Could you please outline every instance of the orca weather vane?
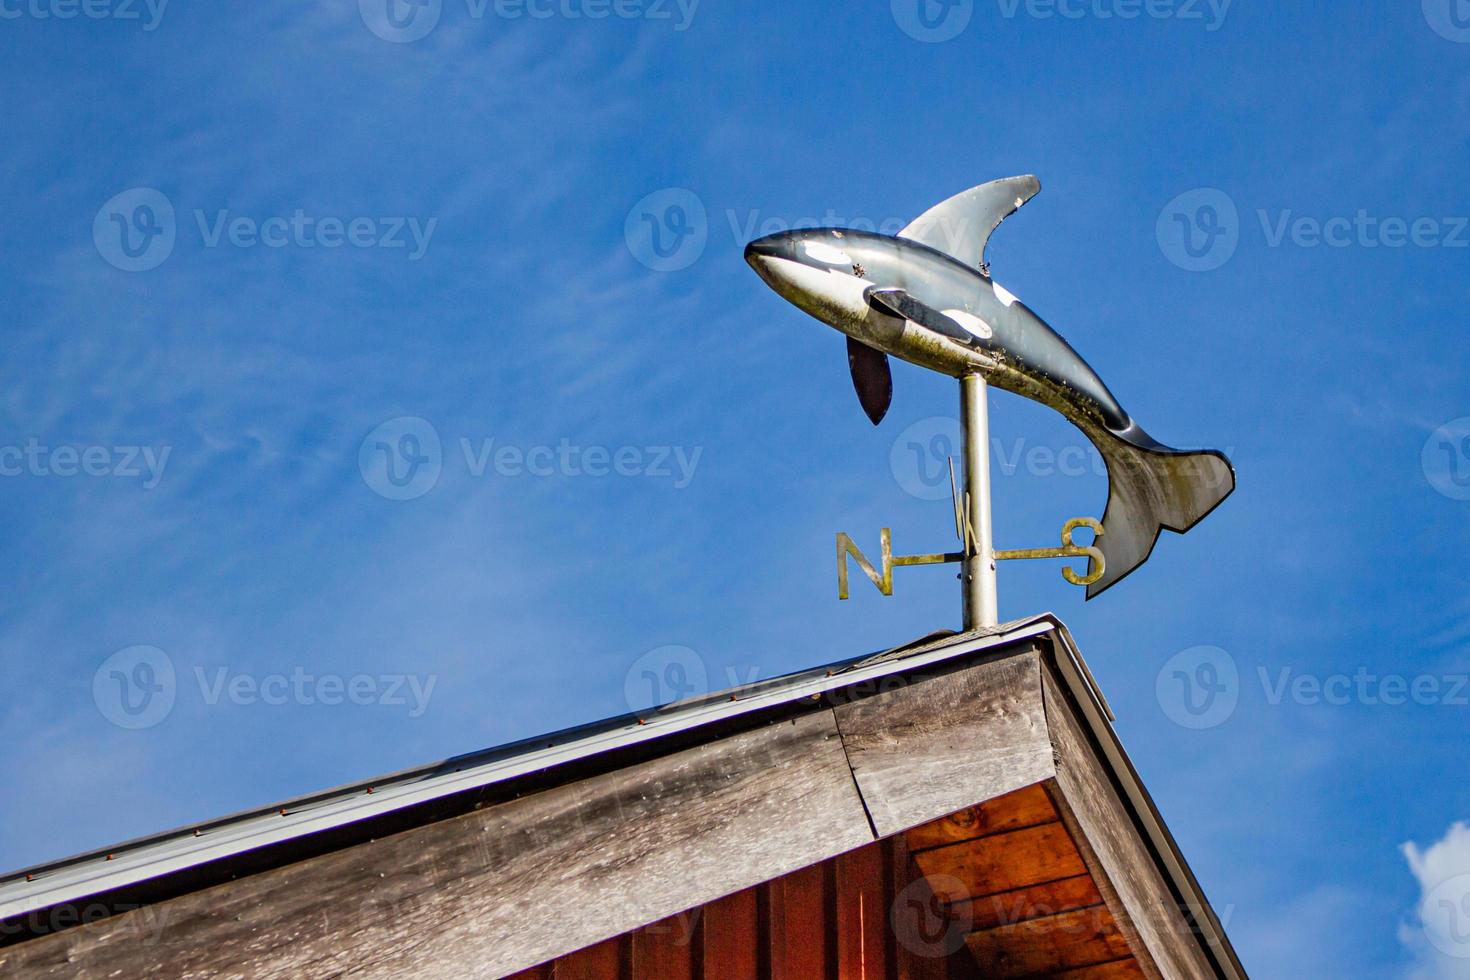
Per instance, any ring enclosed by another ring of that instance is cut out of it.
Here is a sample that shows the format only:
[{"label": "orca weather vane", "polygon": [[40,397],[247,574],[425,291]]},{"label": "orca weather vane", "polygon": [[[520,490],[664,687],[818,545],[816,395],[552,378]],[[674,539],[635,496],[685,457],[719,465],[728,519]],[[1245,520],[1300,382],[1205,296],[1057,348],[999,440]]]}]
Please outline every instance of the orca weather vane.
[{"label": "orca weather vane", "polygon": [[[847,336],[849,368],[862,408],[875,426],[886,416],[893,397],[889,355],[960,380],[964,491],[960,494],[950,461],[958,552],[893,556],[890,530],[880,531],[881,565],[875,568],[847,534],[837,534],[839,598],[847,598],[849,557],[884,595],[893,595],[893,568],[958,562],[962,567],[965,629],[997,624],[996,561],[1049,558],[1089,560],[1085,575],[1065,567],[1063,576],[1095,598],[1147,561],[1163,528],[1185,534],[1235,490],[1235,470],[1222,452],[1173,450],[1151,438],[1126,412],[1099,377],[1059,334],[991,277],[986,251],[991,232],[1041,190],[1035,176],[1021,176],[980,185],[935,206],[894,236],[840,228],[801,229],[766,236],[747,245],[744,258],[781,297]],[[1109,472],[1109,496],[1102,521],[1079,517],[1065,523],[1060,547],[1008,551],[995,549],[992,526],[987,393],[991,384],[1053,408],[1078,427],[1099,451]],[[1084,526],[1094,533],[1090,545],[1075,545],[1073,534]]]}]

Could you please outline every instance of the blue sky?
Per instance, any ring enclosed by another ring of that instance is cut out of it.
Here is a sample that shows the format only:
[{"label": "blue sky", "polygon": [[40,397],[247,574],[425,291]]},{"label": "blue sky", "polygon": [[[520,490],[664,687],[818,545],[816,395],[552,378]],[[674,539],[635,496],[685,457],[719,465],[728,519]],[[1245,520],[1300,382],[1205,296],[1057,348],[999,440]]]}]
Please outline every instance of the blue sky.
[{"label": "blue sky", "polygon": [[[1034,171],[1045,190],[992,241],[993,274],[1071,341],[1151,434],[1172,445],[1226,448],[1239,470],[1238,493],[1185,539],[1166,534],[1149,565],[1090,605],[1048,563],[1001,569],[1003,617],[1054,610],[1070,624],[1119,716],[1118,729],[1254,976],[1469,977],[1470,782],[1463,777],[1470,694],[1470,600],[1464,586],[1470,445],[1462,312],[1470,285],[1465,156],[1470,110],[1470,9],[1460,0],[1397,3],[973,0],[760,5],[662,0],[444,0],[386,15],[381,1],[226,5],[0,0],[0,255],[0,541],[0,801],[0,867],[10,868],[619,712],[658,688],[721,687],[882,648],[958,621],[952,570],[904,569],[895,596],[835,601],[832,535],[845,530],[871,550],[887,525],[900,552],[949,547],[949,504],[927,492],[928,451],[958,409],[953,383],[899,364],[892,415],[874,430],[850,391],[842,339],[770,293],[740,259],[747,238],[805,221],[895,228],[950,194],[992,178]],[[993,394],[997,538],[1003,548],[1049,545],[1067,517],[1100,514],[1107,490],[1078,433],[1045,408]]]}]

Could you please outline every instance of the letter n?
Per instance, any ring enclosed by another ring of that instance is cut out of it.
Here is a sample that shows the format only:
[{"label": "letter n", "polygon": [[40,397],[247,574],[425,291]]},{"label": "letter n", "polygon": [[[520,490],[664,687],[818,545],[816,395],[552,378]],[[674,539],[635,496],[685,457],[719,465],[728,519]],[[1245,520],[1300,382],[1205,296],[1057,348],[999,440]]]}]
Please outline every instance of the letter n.
[{"label": "letter n", "polygon": [[891,529],[883,528],[880,533],[882,568],[882,576],[846,533],[837,533],[837,551],[839,599],[846,601],[849,597],[849,569],[847,560],[849,555],[856,561],[860,569],[884,596],[893,596],[892,572],[893,568],[891,538]]}]

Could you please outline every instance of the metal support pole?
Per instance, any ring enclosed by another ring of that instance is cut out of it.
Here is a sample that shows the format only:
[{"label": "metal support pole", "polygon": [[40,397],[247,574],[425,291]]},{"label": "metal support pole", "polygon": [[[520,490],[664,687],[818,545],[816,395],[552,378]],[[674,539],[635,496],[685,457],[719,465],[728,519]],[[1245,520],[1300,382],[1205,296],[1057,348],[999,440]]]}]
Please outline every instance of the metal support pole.
[{"label": "metal support pole", "polygon": [[961,421],[963,442],[967,530],[963,572],[964,630],[997,625],[999,618],[991,511],[991,493],[987,382],[977,373],[961,377]]}]

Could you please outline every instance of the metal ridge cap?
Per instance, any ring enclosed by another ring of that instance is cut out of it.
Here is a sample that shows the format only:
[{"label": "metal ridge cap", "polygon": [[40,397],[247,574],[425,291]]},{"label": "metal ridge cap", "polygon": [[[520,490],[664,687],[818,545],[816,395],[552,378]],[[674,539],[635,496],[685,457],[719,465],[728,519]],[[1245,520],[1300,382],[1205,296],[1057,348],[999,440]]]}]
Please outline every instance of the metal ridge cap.
[{"label": "metal ridge cap", "polygon": [[1076,669],[1087,693],[1101,711],[1110,725],[1116,721],[1116,717],[1069,629],[1063,622],[1051,613],[1045,614],[1056,626],[1063,650]]}]

